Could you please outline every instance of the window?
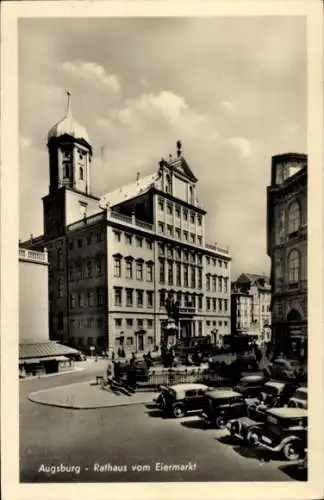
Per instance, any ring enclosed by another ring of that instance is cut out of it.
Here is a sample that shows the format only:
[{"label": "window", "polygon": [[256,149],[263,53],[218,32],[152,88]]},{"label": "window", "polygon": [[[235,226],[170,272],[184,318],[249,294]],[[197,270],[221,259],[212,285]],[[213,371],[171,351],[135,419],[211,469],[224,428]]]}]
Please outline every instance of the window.
[{"label": "window", "polygon": [[147,337],[148,345],[153,345],[153,337],[152,336],[149,336]]},{"label": "window", "polygon": [[158,228],[160,233],[164,233],[164,223],[160,222],[158,224]]},{"label": "window", "polygon": [[212,277],[212,291],[215,292],[217,291],[217,277],[218,276],[214,275]]},{"label": "window", "polygon": [[222,292],[222,276],[219,276],[218,279],[218,288],[219,292]]},{"label": "window", "polygon": [[224,292],[227,293],[228,291],[228,278],[224,278]]},{"label": "window", "polygon": [[206,264],[209,265],[210,263],[210,257],[207,257],[206,255]]},{"label": "window", "polygon": [[188,241],[188,232],[187,231],[183,231],[184,240],[187,241]]},{"label": "window", "polygon": [[164,308],[165,304],[165,292],[163,291],[161,291],[159,295],[159,302],[160,308]]},{"label": "window", "polygon": [[176,300],[179,304],[179,308],[181,306],[182,302],[182,296],[181,292],[178,292],[176,295]]},{"label": "window", "polygon": [[114,257],[114,276],[117,277],[121,277],[121,258],[119,257]]},{"label": "window", "polygon": [[86,241],[88,246],[92,244],[92,237],[93,236],[89,235],[86,237]]},{"label": "window", "polygon": [[90,260],[88,260],[86,265],[87,271],[87,277],[92,277],[93,271],[92,261]]},{"label": "window", "polygon": [[181,235],[181,231],[180,228],[176,228],[175,230],[176,238],[180,239]]},{"label": "window", "polygon": [[206,290],[209,291],[210,291],[210,276],[208,273],[206,276]]},{"label": "window", "polygon": [[126,306],[128,306],[128,307],[133,305],[133,289],[131,289],[127,288],[126,291]]},{"label": "window", "polygon": [[137,326],[138,328],[142,328],[143,326],[143,319],[138,319],[137,322]]},{"label": "window", "polygon": [[151,249],[153,248],[153,244],[151,240],[147,239],[146,240],[146,245],[147,249]]},{"label": "window", "polygon": [[201,226],[202,224],[202,218],[200,214],[198,214],[197,217],[198,225]]},{"label": "window", "polygon": [[132,245],[132,235],[128,234],[125,234],[125,241],[126,245]]},{"label": "window", "polygon": [[75,308],[76,306],[76,298],[74,294],[71,294],[70,297],[70,305],[71,309]]},{"label": "window", "polygon": [[160,211],[164,211],[164,200],[160,198],[158,201],[158,207]]},{"label": "window", "polygon": [[188,265],[184,265],[184,287],[188,287]]},{"label": "window", "polygon": [[94,305],[94,296],[93,292],[88,292],[87,296],[88,304],[89,307],[93,307]]},{"label": "window", "polygon": [[200,294],[198,297],[198,309],[201,310],[202,308],[202,297]]},{"label": "window", "polygon": [[222,311],[222,299],[218,299],[219,312],[220,311]]},{"label": "window", "polygon": [[202,237],[198,235],[197,238],[197,244],[200,245],[202,244]]},{"label": "window", "polygon": [[166,192],[171,194],[172,192],[172,183],[171,176],[169,175],[166,176],[166,181],[165,190]]},{"label": "window", "polygon": [[117,306],[121,306],[122,302],[122,289],[120,288],[115,288],[115,305]]},{"label": "window", "polygon": [[159,264],[159,281],[160,283],[164,283],[165,281],[165,264],[164,260],[160,259]]},{"label": "window", "polygon": [[294,200],[289,207],[288,212],[288,234],[290,234],[294,233],[299,229],[300,225],[300,206],[298,202]]},{"label": "window", "polygon": [[84,176],[84,172],[83,167],[80,167],[79,170],[79,176],[80,180],[83,180]]},{"label": "window", "polygon": [[202,321],[198,321],[198,331],[199,335],[202,335]]},{"label": "window", "polygon": [[195,267],[192,266],[191,269],[191,287],[194,288],[196,287],[196,272]]},{"label": "window", "polygon": [[171,246],[168,246],[167,249],[167,257],[172,259],[173,257],[173,250]]},{"label": "window", "polygon": [[191,244],[192,242],[194,245],[196,238],[194,233],[190,233]]},{"label": "window", "polygon": [[219,262],[219,267],[222,267],[223,261],[221,260],[217,261]]},{"label": "window", "polygon": [[190,300],[190,295],[186,293],[184,297],[184,303],[185,307],[190,307],[191,303]]},{"label": "window", "polygon": [[136,246],[142,248],[143,242],[143,238],[139,237],[137,237],[135,238],[136,244]]},{"label": "window", "polygon": [[126,326],[127,328],[131,328],[133,325],[133,319],[129,318],[127,318],[126,321]]},{"label": "window", "polygon": [[210,326],[210,322],[208,319],[206,322],[207,327],[208,326]]},{"label": "window", "polygon": [[177,286],[181,286],[181,264],[177,262],[176,265],[176,284]]},{"label": "window", "polygon": [[73,250],[74,246],[74,244],[73,240],[70,240],[69,243],[69,249],[72,250]]},{"label": "window", "polygon": [[224,266],[227,270],[228,265],[227,261],[224,261]]},{"label": "window", "polygon": [[172,226],[168,224],[167,227],[167,235],[169,236],[173,236],[173,228]]},{"label": "window", "polygon": [[83,245],[83,240],[82,239],[78,239],[77,242],[78,249],[79,247],[80,249]]},{"label": "window", "polygon": [[147,291],[147,306],[148,308],[152,308],[153,306],[153,291]]},{"label": "window", "polygon": [[165,252],[165,247],[163,243],[159,243],[159,256],[164,256]]},{"label": "window", "polygon": [[146,266],[146,279],[148,282],[152,282],[153,280],[153,264],[151,263],[147,263]]},{"label": "window", "polygon": [[141,290],[137,290],[137,307],[143,307],[143,291]]},{"label": "window", "polygon": [[121,232],[119,231],[115,231],[114,229],[113,234],[114,232],[114,237],[115,241],[120,242],[121,240]]},{"label": "window", "polygon": [[213,305],[213,311],[216,311],[217,307],[217,299],[215,298],[212,299]]},{"label": "window", "polygon": [[198,269],[198,281],[197,285],[198,289],[202,289],[202,269]]},{"label": "window", "polygon": [[173,209],[172,204],[168,203],[167,204],[167,213],[170,215],[174,214],[173,213]]},{"label": "window", "polygon": [[176,206],[175,210],[175,214],[177,218],[180,218],[181,212],[181,210],[179,206]]},{"label": "window", "polygon": [[115,327],[117,328],[121,328],[122,326],[122,320],[121,318],[117,318],[116,320],[115,318]]},{"label": "window", "polygon": [[188,219],[188,211],[189,210],[185,209],[183,211],[183,217],[186,222]]},{"label": "window", "polygon": [[206,309],[209,311],[211,308],[211,300],[208,296],[208,298],[206,298]]},{"label": "window", "polygon": [[129,258],[128,260],[126,260],[125,274],[127,279],[132,279],[133,274],[132,269],[132,262]]},{"label": "window", "polygon": [[176,258],[179,260],[181,260],[181,249],[177,248],[176,251]]},{"label": "window", "polygon": [[294,283],[298,283],[300,278],[300,254],[298,250],[292,250],[289,255],[288,258],[288,266],[289,282],[290,284]]},{"label": "window", "polygon": [[198,264],[200,264],[201,266],[202,262],[202,257],[199,253],[197,256]]},{"label": "window", "polygon": [[213,326],[216,326],[217,324],[217,322],[216,321],[212,321]]},{"label": "window", "polygon": [[189,203],[193,204],[194,202],[194,191],[193,186],[190,186],[189,189]]},{"label": "window", "polygon": [[192,212],[190,214],[190,222],[193,224],[195,224],[195,214],[196,213]]},{"label": "window", "polygon": [[85,298],[84,293],[80,293],[79,296],[79,307],[84,307],[85,305]]},{"label": "window", "polygon": [[141,262],[136,262],[136,279],[142,281],[143,281],[143,263]]},{"label": "window", "polygon": [[97,260],[96,263],[96,274],[97,276],[101,276],[102,274],[102,264],[101,260]]},{"label": "window", "polygon": [[147,326],[148,328],[152,328],[153,326],[153,320],[152,319],[148,319],[147,322]]},{"label": "window", "polygon": [[173,265],[172,261],[168,261],[168,283],[169,285],[173,285]]},{"label": "window", "polygon": [[133,337],[127,337],[127,345],[133,345]]},{"label": "window", "polygon": [[99,242],[103,241],[103,235],[104,237],[103,232],[104,231],[98,231],[97,234],[97,242]]},{"label": "window", "polygon": [[63,178],[69,178],[70,176],[70,165],[71,164],[67,163],[63,165]]}]

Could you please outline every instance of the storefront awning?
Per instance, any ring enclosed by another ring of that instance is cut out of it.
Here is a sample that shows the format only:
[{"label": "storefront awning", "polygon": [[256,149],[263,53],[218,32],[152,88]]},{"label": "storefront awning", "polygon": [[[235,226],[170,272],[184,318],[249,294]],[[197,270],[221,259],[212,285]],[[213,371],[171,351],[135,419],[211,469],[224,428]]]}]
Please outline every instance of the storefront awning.
[{"label": "storefront awning", "polygon": [[65,356],[57,356],[53,357],[35,358],[28,358],[23,360],[19,360],[19,364],[34,364],[43,363],[51,361],[69,361],[69,358]]}]

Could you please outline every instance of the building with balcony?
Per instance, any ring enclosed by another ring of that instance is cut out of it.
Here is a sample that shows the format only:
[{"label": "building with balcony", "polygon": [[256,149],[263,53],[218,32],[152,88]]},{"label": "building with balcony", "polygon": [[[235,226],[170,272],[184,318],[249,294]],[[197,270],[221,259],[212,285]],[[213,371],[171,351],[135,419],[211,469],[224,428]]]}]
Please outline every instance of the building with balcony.
[{"label": "building with balcony", "polygon": [[176,157],[161,160],[155,172],[143,178],[137,173],[134,181],[100,197],[91,193],[91,164],[93,152],[87,133],[73,118],[69,99],[67,116],[48,133],[50,181],[49,194],[43,198],[44,214],[44,235],[26,242],[25,247],[37,249],[47,246],[49,263],[49,321],[51,338],[83,349],[94,347],[99,350],[123,347],[125,351],[148,351],[161,344],[164,339],[167,316],[165,305],[167,298],[172,298],[180,304],[180,320],[175,337],[210,335],[217,342],[230,331],[230,268],[231,258],[229,249],[206,243],[206,212],[197,201],[197,179],[183,156],[181,142],[177,143]]},{"label": "building with balcony", "polygon": [[282,353],[288,356],[298,356],[305,358],[307,351],[307,156],[303,154],[288,153],[272,157],[271,178],[271,184],[267,189],[267,251],[271,261],[272,301],[271,305],[274,348],[277,353]]},{"label": "building with balcony", "polygon": [[236,281],[231,283],[231,331],[232,335],[247,334],[254,336],[259,345],[263,345],[271,341],[271,313],[270,309],[271,299],[271,286],[268,277],[258,274],[243,273],[238,277]]}]

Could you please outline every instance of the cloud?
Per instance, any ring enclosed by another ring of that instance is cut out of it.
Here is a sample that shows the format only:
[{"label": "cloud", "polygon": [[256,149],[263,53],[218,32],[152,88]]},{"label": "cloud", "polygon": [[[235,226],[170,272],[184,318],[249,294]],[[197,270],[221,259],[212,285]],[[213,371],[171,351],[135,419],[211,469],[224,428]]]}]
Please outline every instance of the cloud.
[{"label": "cloud", "polygon": [[173,123],[177,122],[180,118],[182,112],[188,108],[188,106],[184,98],[168,90],[164,90],[155,94],[142,94],[139,99],[135,103],[135,107],[145,115],[151,116],[157,113],[163,116],[167,120]]},{"label": "cloud", "polygon": [[116,74],[109,75],[104,68],[104,67],[96,63],[87,61],[78,61],[72,62],[66,61],[61,64],[61,69],[66,73],[91,82],[95,82],[99,83],[103,85],[114,92],[118,92],[120,89],[120,83],[118,78]]},{"label": "cloud", "polygon": [[234,114],[236,111],[236,107],[233,102],[227,101],[222,101],[220,104],[221,108],[227,111],[232,114]]},{"label": "cloud", "polygon": [[233,137],[228,139],[227,140],[228,144],[234,148],[238,153],[241,158],[246,158],[250,156],[252,148],[251,149],[251,144],[246,138],[242,137]]}]

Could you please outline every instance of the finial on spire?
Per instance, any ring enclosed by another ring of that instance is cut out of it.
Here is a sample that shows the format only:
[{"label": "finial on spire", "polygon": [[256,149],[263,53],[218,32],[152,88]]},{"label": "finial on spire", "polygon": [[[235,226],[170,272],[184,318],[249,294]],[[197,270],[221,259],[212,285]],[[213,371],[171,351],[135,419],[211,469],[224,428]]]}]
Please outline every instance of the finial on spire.
[{"label": "finial on spire", "polygon": [[177,155],[179,158],[182,154],[182,144],[180,140],[178,140],[176,144],[177,148]]},{"label": "finial on spire", "polygon": [[66,92],[67,96],[67,115],[71,114],[71,93],[68,89]]},{"label": "finial on spire", "polygon": [[136,181],[138,184],[140,176],[140,172],[138,171],[136,174]]}]

